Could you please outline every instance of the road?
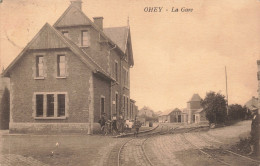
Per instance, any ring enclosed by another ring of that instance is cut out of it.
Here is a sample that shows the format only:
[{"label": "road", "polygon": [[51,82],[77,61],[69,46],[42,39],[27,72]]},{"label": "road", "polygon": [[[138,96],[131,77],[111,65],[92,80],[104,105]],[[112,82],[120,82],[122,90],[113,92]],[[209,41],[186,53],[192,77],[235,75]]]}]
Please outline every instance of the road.
[{"label": "road", "polygon": [[[232,126],[209,130],[206,128],[191,128],[187,125],[173,124],[163,124],[153,131],[140,135],[136,138],[132,136],[121,138],[114,138],[110,136],[92,135],[94,136],[84,135],[52,135],[10,135],[5,132],[0,140],[0,146],[2,150],[0,154],[0,163],[3,165],[67,165],[73,165],[116,166],[146,166],[171,166],[176,165],[180,166],[201,165],[212,165],[216,166],[223,165],[227,165],[242,166],[247,165],[258,166],[260,162],[252,160],[246,156],[239,156],[228,151],[230,144],[238,142],[240,138],[247,137],[250,131],[250,121],[244,121]],[[56,142],[59,142],[59,148],[55,147]],[[53,155],[50,153],[54,151]]]},{"label": "road", "polygon": [[145,136],[138,138],[130,139],[126,141],[119,155],[118,165],[141,165],[168,166],[178,165],[179,166],[186,165],[190,166],[191,165],[197,166],[198,165],[212,165],[217,166],[222,165],[243,166],[247,165],[254,166],[258,166],[260,162],[245,156],[235,153],[227,148],[230,143],[238,141],[240,137],[244,137],[248,135],[250,128],[250,121],[244,121],[232,126],[217,129],[206,131],[204,128],[180,130],[175,132],[175,130],[163,135],[159,134],[151,136]]}]

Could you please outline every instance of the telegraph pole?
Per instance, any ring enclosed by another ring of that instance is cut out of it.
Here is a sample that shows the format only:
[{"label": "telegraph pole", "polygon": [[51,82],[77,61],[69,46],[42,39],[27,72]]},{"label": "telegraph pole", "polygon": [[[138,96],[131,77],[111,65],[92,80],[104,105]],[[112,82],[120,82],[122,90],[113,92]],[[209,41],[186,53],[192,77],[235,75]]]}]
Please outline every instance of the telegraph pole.
[{"label": "telegraph pole", "polygon": [[226,85],[226,90],[227,104],[227,116],[229,114],[228,105],[228,91],[227,78],[227,74],[226,65],[225,67],[225,71]]}]

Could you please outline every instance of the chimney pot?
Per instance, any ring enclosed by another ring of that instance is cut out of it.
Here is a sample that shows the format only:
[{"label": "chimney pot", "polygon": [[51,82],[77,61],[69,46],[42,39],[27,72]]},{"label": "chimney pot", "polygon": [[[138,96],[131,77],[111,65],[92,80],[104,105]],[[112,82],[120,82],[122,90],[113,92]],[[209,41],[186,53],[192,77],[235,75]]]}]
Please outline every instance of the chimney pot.
[{"label": "chimney pot", "polygon": [[70,2],[72,3],[70,4],[80,9],[81,11],[82,9],[82,1],[80,0],[71,0]]},{"label": "chimney pot", "polygon": [[93,17],[95,25],[96,24],[102,31],[103,29],[103,19],[105,18],[101,17]]}]

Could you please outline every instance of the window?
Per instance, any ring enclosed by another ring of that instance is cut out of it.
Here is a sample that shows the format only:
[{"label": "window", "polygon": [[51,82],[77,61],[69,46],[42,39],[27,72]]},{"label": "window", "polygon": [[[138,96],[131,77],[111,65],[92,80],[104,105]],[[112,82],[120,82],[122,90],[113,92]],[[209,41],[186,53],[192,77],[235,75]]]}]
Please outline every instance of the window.
[{"label": "window", "polygon": [[65,37],[69,38],[69,34],[68,31],[63,31],[62,33]]},{"label": "window", "polygon": [[126,111],[125,113],[126,107],[126,98],[127,97],[123,96],[123,113],[126,117]]},{"label": "window", "polygon": [[118,80],[118,62],[115,62],[115,78],[117,82]]},{"label": "window", "polygon": [[65,92],[55,92],[51,93],[47,92],[42,92],[38,93],[39,92],[35,93],[35,119],[65,119],[66,117],[67,112],[66,107],[67,109],[67,102],[66,104],[67,98],[67,93]]},{"label": "window", "polygon": [[84,46],[89,46],[89,38],[88,31],[85,30],[81,32],[81,45]]},{"label": "window", "polygon": [[105,98],[103,97],[101,97],[101,116],[104,112],[105,114]]},{"label": "window", "polygon": [[43,102],[44,98],[43,100],[43,95],[39,94],[41,95],[36,95],[36,116],[41,117],[43,116],[43,106],[44,100]]},{"label": "window", "polygon": [[65,55],[58,55],[57,58],[57,73],[58,77],[65,77],[66,75],[66,68]]},{"label": "window", "polygon": [[47,94],[47,116],[49,117],[53,117],[54,115],[54,95],[52,94]]},{"label": "window", "polygon": [[129,80],[128,69],[127,71],[124,67],[123,70],[123,85],[126,87],[130,86],[129,85]]},{"label": "window", "polygon": [[128,107],[129,99],[127,97],[126,103],[127,101],[126,108],[126,114],[128,118],[129,116]]},{"label": "window", "polygon": [[65,94],[58,94],[58,116],[65,116]]},{"label": "window", "polygon": [[115,101],[116,99],[115,104],[115,111],[117,115],[118,113],[118,93],[116,93]]},{"label": "window", "polygon": [[36,76],[39,77],[44,77],[44,70],[43,65],[44,67],[43,60],[43,56],[36,56]]}]

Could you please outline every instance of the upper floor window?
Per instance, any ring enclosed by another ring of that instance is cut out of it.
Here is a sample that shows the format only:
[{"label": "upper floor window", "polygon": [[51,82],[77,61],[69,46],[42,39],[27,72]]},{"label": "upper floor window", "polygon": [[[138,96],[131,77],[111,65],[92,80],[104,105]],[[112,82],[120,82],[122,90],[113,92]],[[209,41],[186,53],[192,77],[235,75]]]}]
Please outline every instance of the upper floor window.
[{"label": "upper floor window", "polygon": [[65,55],[58,55],[57,58],[57,73],[58,77],[65,77],[66,75],[66,66]]},{"label": "upper floor window", "polygon": [[118,64],[119,63],[115,62],[115,72],[114,70],[115,74],[115,78],[117,82],[118,80]]},{"label": "upper floor window", "polygon": [[85,31],[81,31],[81,46],[89,46],[89,36],[88,31],[84,30]]},{"label": "upper floor window", "polygon": [[124,68],[123,69],[123,83],[125,87],[128,87],[129,85],[129,77],[128,70]]},{"label": "upper floor window", "polygon": [[36,76],[39,77],[44,77],[44,67],[43,69],[44,65],[43,60],[43,56],[36,56]]},{"label": "upper floor window", "polygon": [[69,38],[69,34],[68,31],[62,31],[62,33],[65,37]]}]

